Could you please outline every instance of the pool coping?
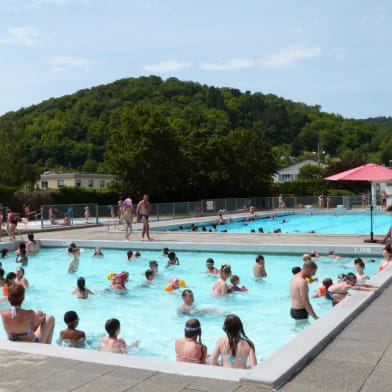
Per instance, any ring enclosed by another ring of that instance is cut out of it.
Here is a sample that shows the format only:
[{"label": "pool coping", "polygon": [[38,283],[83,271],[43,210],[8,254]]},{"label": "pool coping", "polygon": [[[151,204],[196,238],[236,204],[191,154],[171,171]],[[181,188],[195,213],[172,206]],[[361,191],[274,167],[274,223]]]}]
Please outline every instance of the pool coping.
[{"label": "pool coping", "polygon": [[[377,292],[355,292],[340,304],[332,309],[321,318],[310,325],[296,336],[264,360],[253,369],[245,370],[208,366],[203,366],[148,357],[126,356],[89,350],[84,350],[48,345],[38,345],[0,340],[0,348],[11,350],[84,361],[166,373],[223,380],[235,381],[245,384],[269,388],[279,388],[283,385],[308,363],[354,318],[392,282],[392,271],[384,270],[371,279],[370,283],[378,285],[381,289]],[[266,247],[285,254],[289,248],[292,253],[302,253],[305,245],[286,244],[281,245],[245,244],[236,244],[174,243],[166,244],[162,242],[140,242],[136,244],[141,249],[157,250],[167,245],[176,250],[210,250],[246,252],[267,251]],[[79,247],[94,247],[98,245],[102,247],[127,249],[130,243],[115,241],[91,240],[76,240]],[[39,241],[43,247],[68,246],[72,240],[42,240]],[[339,252],[343,255],[343,249],[352,255],[359,252],[360,247],[350,246],[340,246]],[[374,254],[379,255],[380,246],[369,246],[369,255],[374,249]],[[291,249],[296,246],[296,250]]]}]

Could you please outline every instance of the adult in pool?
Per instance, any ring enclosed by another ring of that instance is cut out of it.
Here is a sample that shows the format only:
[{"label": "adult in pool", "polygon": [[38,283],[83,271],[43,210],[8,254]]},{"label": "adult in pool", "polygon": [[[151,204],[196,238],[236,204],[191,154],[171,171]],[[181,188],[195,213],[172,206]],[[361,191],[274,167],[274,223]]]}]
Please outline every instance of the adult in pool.
[{"label": "adult in pool", "polygon": [[307,320],[309,313],[314,319],[318,319],[318,317],[314,311],[310,303],[309,296],[309,291],[307,282],[306,278],[311,279],[315,274],[317,270],[317,264],[312,261],[306,261],[303,265],[303,267],[300,272],[293,276],[290,286],[291,306],[290,314],[293,319],[298,320]]},{"label": "adult in pool", "polygon": [[218,295],[224,295],[228,293],[228,286],[226,282],[227,279],[230,278],[231,274],[231,267],[229,264],[225,264],[221,266],[219,274],[220,276],[218,280],[215,283],[212,289],[213,289],[214,293]]},{"label": "adult in pool", "polygon": [[223,337],[218,340],[215,348],[210,360],[210,365],[217,365],[217,361],[220,355],[223,367],[238,368],[246,368],[248,364],[252,367],[256,366],[257,362],[255,352],[255,348],[253,343],[245,334],[242,322],[239,317],[233,314],[229,314],[225,319],[223,329],[226,333],[227,337]]},{"label": "adult in pool", "polygon": [[53,316],[47,315],[40,311],[27,310],[20,308],[25,297],[25,288],[21,285],[14,285],[9,288],[8,299],[11,305],[10,309],[2,309],[1,314],[4,328],[8,336],[8,339],[12,341],[37,342],[50,344],[52,340],[55,320]]},{"label": "adult in pool", "polygon": [[195,319],[191,319],[186,322],[184,330],[185,338],[179,339],[176,340],[175,344],[176,360],[180,362],[186,362],[200,364],[205,364],[207,355],[207,348],[201,341],[201,326],[199,320]]},{"label": "adult in pool", "polygon": [[28,234],[28,239],[26,242],[26,247],[27,255],[30,256],[35,255],[39,253],[40,249],[39,243],[34,239],[34,235],[35,234],[32,233]]}]

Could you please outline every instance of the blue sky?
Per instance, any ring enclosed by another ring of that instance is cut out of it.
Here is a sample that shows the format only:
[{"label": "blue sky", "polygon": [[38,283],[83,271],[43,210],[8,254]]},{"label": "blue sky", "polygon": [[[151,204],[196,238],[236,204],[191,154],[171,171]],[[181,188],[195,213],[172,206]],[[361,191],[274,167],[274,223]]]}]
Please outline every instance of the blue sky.
[{"label": "blue sky", "polygon": [[123,78],[155,74],[165,79],[174,76],[181,80],[190,80],[210,85],[234,87],[244,91],[272,93],[285,98],[313,105],[321,105],[323,111],[341,114],[345,117],[363,118],[382,115],[391,116],[392,65],[392,2],[388,0],[312,0],[112,0],[0,0],[0,114],[38,103],[51,97],[57,97],[100,84],[105,84]]}]

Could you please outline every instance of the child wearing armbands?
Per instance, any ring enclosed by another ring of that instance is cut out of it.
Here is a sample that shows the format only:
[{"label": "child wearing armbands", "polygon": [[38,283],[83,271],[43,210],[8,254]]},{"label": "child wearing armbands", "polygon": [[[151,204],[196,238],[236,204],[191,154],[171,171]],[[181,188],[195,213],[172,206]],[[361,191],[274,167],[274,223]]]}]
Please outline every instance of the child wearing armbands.
[{"label": "child wearing armbands", "polygon": [[311,297],[314,298],[325,297],[328,289],[333,283],[332,279],[330,278],[325,278],[322,283],[324,284],[315,290],[315,294]]}]

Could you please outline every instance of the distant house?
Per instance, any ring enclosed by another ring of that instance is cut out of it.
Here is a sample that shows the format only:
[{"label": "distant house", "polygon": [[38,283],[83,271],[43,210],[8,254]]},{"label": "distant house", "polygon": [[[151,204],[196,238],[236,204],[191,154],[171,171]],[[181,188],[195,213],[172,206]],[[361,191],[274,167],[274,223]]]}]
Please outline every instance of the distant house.
[{"label": "distant house", "polygon": [[311,164],[323,168],[327,167],[328,165],[322,162],[319,162],[315,160],[309,159],[307,159],[300,162],[298,162],[284,168],[278,170],[277,172],[274,176],[274,182],[279,182],[292,181],[297,179],[300,170],[303,166]]},{"label": "distant house", "polygon": [[98,174],[94,173],[90,174],[82,173],[66,173],[50,171],[51,172],[44,172],[40,177],[40,182],[37,184],[38,188],[45,189],[57,189],[65,186],[74,187],[78,187],[92,189],[106,189],[108,184],[116,179],[116,175],[104,174]]}]

